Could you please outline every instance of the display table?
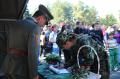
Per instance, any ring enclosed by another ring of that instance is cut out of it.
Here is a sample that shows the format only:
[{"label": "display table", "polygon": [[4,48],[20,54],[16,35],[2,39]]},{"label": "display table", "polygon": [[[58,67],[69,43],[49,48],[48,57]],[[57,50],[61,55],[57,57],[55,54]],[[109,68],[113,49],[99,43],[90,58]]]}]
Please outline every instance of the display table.
[{"label": "display table", "polygon": [[50,70],[48,64],[43,64],[39,66],[38,67],[38,72],[39,76],[43,79],[70,79],[70,73],[58,74],[57,74]]}]

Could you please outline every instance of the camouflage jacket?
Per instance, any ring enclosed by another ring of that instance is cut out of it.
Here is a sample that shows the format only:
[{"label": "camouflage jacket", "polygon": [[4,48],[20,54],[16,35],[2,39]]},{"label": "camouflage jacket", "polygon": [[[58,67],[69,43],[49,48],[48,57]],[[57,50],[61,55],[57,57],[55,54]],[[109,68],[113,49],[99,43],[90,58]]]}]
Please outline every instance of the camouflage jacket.
[{"label": "camouflage jacket", "polygon": [[[71,58],[67,63],[66,61],[66,65],[71,66],[76,65],[77,63],[77,56],[78,50],[81,46],[86,45],[88,45],[94,48],[96,51],[99,57],[100,61],[100,73],[102,76],[102,78],[100,79],[109,79],[109,67],[108,60],[108,56],[104,48],[105,47],[100,45],[93,39],[92,38],[92,37],[87,34],[78,34],[80,35],[76,35],[76,43],[68,50],[70,50],[69,54],[70,52]],[[91,66],[90,70],[95,73],[97,73],[98,69],[97,66],[98,68],[98,64],[96,56],[93,52],[91,52],[89,48],[84,48],[80,51],[79,58],[80,56],[79,60],[80,59],[79,61],[80,65],[91,65]],[[62,34],[58,35],[57,40],[58,45],[61,49],[62,47],[63,49],[62,42],[66,42],[66,41],[71,35],[72,34],[67,34],[67,35],[60,33]]]}]

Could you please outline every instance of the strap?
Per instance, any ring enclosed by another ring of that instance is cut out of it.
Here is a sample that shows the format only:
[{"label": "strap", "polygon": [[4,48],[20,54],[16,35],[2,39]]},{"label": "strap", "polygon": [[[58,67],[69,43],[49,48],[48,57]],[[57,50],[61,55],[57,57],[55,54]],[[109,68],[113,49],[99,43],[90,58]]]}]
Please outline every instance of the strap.
[{"label": "strap", "polygon": [[8,53],[16,56],[27,56],[28,54],[26,51],[14,48],[9,48],[8,51]]},{"label": "strap", "polygon": [[98,55],[95,49],[92,47],[88,45],[84,45],[80,47],[77,54],[77,63],[80,69],[79,58],[79,54],[81,49],[85,47],[87,47],[91,48],[94,52],[94,53],[97,57],[98,65],[98,69],[97,73],[99,76],[100,66],[100,60]]}]

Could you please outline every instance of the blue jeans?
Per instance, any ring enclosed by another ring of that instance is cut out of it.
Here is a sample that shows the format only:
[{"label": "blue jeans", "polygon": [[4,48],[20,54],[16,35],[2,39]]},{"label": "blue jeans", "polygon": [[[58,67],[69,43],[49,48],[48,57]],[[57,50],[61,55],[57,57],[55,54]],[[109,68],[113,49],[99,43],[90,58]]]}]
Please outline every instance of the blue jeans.
[{"label": "blue jeans", "polygon": [[53,48],[52,50],[52,54],[58,55],[59,57],[59,48]]}]

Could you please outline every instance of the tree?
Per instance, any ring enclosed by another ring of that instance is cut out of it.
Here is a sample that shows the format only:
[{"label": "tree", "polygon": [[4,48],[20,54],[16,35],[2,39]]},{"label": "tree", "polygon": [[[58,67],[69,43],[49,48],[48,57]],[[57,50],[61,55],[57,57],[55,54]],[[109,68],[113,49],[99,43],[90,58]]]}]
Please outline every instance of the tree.
[{"label": "tree", "polygon": [[75,20],[83,20],[83,18],[84,18],[82,14],[83,14],[84,4],[84,3],[80,1],[75,5],[73,7],[73,15]]},{"label": "tree", "polygon": [[53,12],[54,17],[54,21],[55,23],[59,23],[64,21],[64,22],[72,20],[72,11],[70,3],[66,2],[62,2],[59,0],[58,0],[52,5],[51,10],[52,14]]},{"label": "tree", "polygon": [[66,3],[64,10],[64,14],[65,20],[66,22],[74,20],[73,19],[72,13],[73,13],[72,7],[70,3]]},{"label": "tree", "polygon": [[97,17],[97,12],[95,8],[94,7],[90,7],[86,5],[82,2],[80,1],[75,5],[73,5],[69,3],[66,1],[63,2],[59,0],[58,0],[52,5],[51,10],[52,14],[53,12],[54,20],[53,19],[54,23],[66,22],[70,22],[71,23],[77,20],[83,21],[84,22],[88,24],[91,24],[95,22]]},{"label": "tree", "polygon": [[117,19],[113,16],[115,15],[109,14],[108,15],[107,14],[105,18],[101,18],[100,22],[102,23],[100,24],[103,24],[107,26],[110,26],[116,23],[117,23]]},{"label": "tree", "polygon": [[84,16],[83,21],[87,24],[92,24],[96,22],[97,16],[97,12],[95,8],[93,7],[85,6],[84,9],[83,14],[83,18]]},{"label": "tree", "polygon": [[96,14],[97,16],[97,12],[95,8],[94,7],[90,7],[84,4],[83,2],[79,1],[78,4],[76,4],[73,8],[73,15],[76,20],[80,20],[88,24],[91,24],[95,22],[97,17]]}]

